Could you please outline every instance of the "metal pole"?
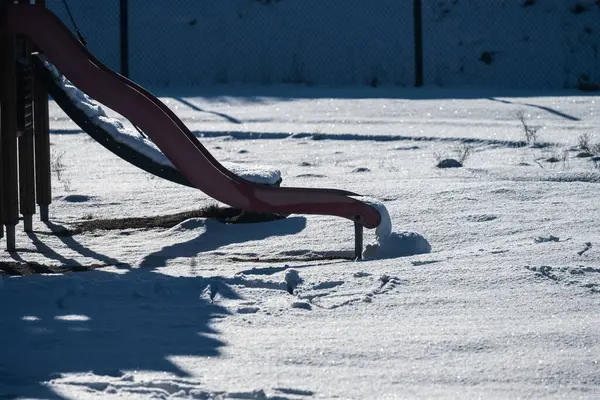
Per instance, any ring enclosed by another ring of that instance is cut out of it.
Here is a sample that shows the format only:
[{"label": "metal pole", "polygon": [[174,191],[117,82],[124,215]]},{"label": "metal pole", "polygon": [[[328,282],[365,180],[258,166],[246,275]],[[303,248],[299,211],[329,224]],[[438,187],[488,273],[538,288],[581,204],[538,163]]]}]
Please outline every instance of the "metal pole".
[{"label": "metal pole", "polygon": [[363,227],[360,223],[354,222],[355,232],[355,259],[358,260],[362,259],[363,243]]},{"label": "metal pole", "polygon": [[30,52],[31,47],[29,41],[22,36],[17,39],[17,52],[18,54],[16,74],[17,121],[18,143],[19,185],[20,208],[23,219],[24,228],[25,232],[32,232],[32,217],[35,212],[35,180],[34,176],[33,117],[33,81],[30,60]]},{"label": "metal pole", "polygon": [[2,92],[1,96],[2,110],[2,159],[3,189],[2,193],[3,213],[3,223],[6,228],[6,246],[8,251],[15,251],[15,227],[19,220],[18,201],[17,143],[16,101],[15,94],[15,36],[4,36],[2,52],[2,70],[0,74]]},{"label": "metal pole", "polygon": [[422,4],[421,0],[413,0],[414,24],[414,45],[415,67],[415,87],[419,87],[423,85],[423,51],[422,28]]},{"label": "metal pole", "polygon": [[120,0],[120,63],[121,75],[129,78],[129,69],[128,46],[128,0]]},{"label": "metal pole", "polygon": [[[0,238],[4,238],[3,211],[3,200],[4,196],[3,177],[3,173],[2,162],[0,162]],[[3,135],[4,123],[3,119],[4,107],[4,95],[0,95],[0,160],[3,159],[2,148]],[[4,54],[4,45],[1,35],[0,38],[0,54]],[[4,82],[0,79],[0,93],[4,93]],[[4,61],[0,59],[0,75],[4,69],[2,65]]]},{"label": "metal pole", "polygon": [[[17,122],[18,169],[19,205],[23,221],[24,231],[29,232],[33,231],[32,222],[32,217],[35,212],[35,181],[33,135],[33,80],[30,60],[31,52],[31,43],[26,37],[16,37],[16,84]],[[29,4],[30,0],[18,0],[19,4]]]}]

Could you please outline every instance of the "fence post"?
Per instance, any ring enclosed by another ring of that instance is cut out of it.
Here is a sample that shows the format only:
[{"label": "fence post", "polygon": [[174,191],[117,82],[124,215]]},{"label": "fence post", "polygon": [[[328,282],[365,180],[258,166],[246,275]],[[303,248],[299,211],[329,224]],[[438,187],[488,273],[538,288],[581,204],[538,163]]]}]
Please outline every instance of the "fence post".
[{"label": "fence post", "polygon": [[[2,82],[0,78],[0,238],[4,238],[3,211],[3,200],[4,196],[3,177],[3,168],[1,160],[3,159],[2,148],[4,122],[3,120],[6,116],[2,115],[4,106],[3,103],[5,100],[3,95],[5,82]],[[2,37],[0,37],[0,55],[4,54],[3,46],[4,46]],[[0,73],[3,73],[3,68],[1,64],[4,62],[0,60]]]},{"label": "fence post", "polygon": [[2,113],[2,161],[2,198],[3,206],[2,215],[6,233],[6,247],[8,251],[15,251],[15,227],[19,221],[17,153],[17,132],[15,88],[15,37],[11,35],[6,35],[1,38],[2,44],[2,53],[0,78]]},{"label": "fence post", "polygon": [[414,31],[414,45],[415,67],[415,87],[419,87],[423,85],[423,51],[422,28],[422,0],[413,0]]},{"label": "fence post", "polygon": [[129,69],[128,46],[128,0],[120,0],[120,63],[121,75],[129,78]]}]

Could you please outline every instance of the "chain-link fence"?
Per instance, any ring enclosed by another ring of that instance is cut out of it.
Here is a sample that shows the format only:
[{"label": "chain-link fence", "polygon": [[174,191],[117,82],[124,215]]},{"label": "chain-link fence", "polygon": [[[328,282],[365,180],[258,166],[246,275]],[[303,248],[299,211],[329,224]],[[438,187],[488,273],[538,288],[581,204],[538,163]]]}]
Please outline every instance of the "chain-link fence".
[{"label": "chain-link fence", "polygon": [[392,84],[407,85],[412,83],[412,40],[405,40],[412,35],[411,8],[396,0],[379,0],[376,7],[368,6],[372,0],[288,0],[272,1],[245,0],[237,1],[225,0],[209,3],[192,0],[178,0],[176,9],[170,0],[130,0],[131,75],[135,79],[156,84],[163,84],[183,79],[180,83],[226,83],[233,82],[270,84],[281,82],[315,84]]},{"label": "chain-link fence", "polygon": [[[121,65],[120,4],[128,2],[128,76],[144,85],[188,85],[218,83],[300,83],[318,85],[386,85],[413,86],[416,78],[414,5],[421,0],[224,0],[214,2],[195,0],[70,0],[71,11],[92,52],[110,67],[118,71]],[[423,81],[425,85],[535,88],[592,87],[600,83],[599,47],[600,21],[600,0],[489,0],[422,0],[422,12],[419,21],[422,26]],[[47,4],[67,25],[72,26],[61,0],[47,0]]]},{"label": "chain-link fence", "polygon": [[[110,68],[116,71],[120,71],[120,35],[119,12],[119,0],[105,0],[101,1],[89,0],[68,0],[67,4],[79,28],[86,40],[91,53]],[[73,24],[70,19],[63,0],[46,0],[46,6],[60,18],[62,22],[74,31]]]},{"label": "chain-link fence", "polygon": [[425,81],[431,84],[447,86],[488,86],[553,89],[567,87],[578,87],[585,83],[600,82],[600,68],[597,48],[600,43],[600,2],[593,0],[567,1],[503,0],[484,1],[474,0],[439,0],[424,2],[423,16]]}]

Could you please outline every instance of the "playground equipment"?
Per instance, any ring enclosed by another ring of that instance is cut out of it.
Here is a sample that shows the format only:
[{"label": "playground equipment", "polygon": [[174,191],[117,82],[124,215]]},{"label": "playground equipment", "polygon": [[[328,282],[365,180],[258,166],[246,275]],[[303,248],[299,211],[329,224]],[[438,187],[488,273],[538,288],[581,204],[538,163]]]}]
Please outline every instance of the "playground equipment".
[{"label": "playground equipment", "polygon": [[[0,43],[3,53],[1,91],[2,122],[1,143],[2,166],[0,187],[2,195],[2,220],[6,230],[7,250],[15,251],[15,228],[19,219],[18,197],[26,231],[31,230],[31,219],[35,211],[35,186],[42,221],[47,221],[50,201],[50,165],[48,131],[47,94],[37,74],[32,73],[32,50],[38,50],[75,85],[94,99],[126,117],[144,132],[169,160],[184,180],[178,183],[191,185],[221,202],[241,210],[283,214],[316,214],[337,216],[355,221],[355,253],[358,259],[362,254],[362,227],[375,228],[381,223],[381,216],[376,206],[357,199],[360,195],[345,190],[283,187],[276,187],[248,181],[234,174],[217,161],[170,109],[142,87],[109,69],[97,60],[86,48],[40,0],[31,5],[27,0],[15,5],[12,1],[3,5],[0,16]],[[17,140],[19,155],[19,171],[17,175]],[[35,158],[33,152],[35,138]]]},{"label": "playground equipment", "polygon": [[[24,230],[29,233],[32,229],[32,217],[35,212],[36,199],[40,209],[40,217],[42,221],[48,221],[48,208],[51,202],[50,149],[48,122],[48,97],[45,90],[31,70],[28,63],[28,56],[34,49],[26,38],[8,34],[3,30],[0,39],[0,100],[1,109],[0,144],[0,218],[2,222],[0,229],[0,238],[4,236],[4,226],[6,230],[6,246],[9,251],[15,250],[15,227],[19,221],[19,207],[23,218]],[[37,7],[44,7],[44,0],[37,0]]]}]

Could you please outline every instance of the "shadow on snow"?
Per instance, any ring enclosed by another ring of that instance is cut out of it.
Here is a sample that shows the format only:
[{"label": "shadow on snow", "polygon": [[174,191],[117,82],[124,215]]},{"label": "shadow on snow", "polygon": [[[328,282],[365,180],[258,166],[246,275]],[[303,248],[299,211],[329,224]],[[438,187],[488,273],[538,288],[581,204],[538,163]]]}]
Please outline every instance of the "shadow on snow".
[{"label": "shadow on snow", "polygon": [[[227,314],[227,310],[202,296],[208,281],[200,277],[170,277],[142,269],[133,269],[122,275],[95,270],[79,274],[34,276],[7,280],[0,294],[0,318],[2,345],[0,349],[0,398],[25,397],[55,398],[60,397],[43,383],[67,373],[91,373],[107,376],[123,376],[127,370],[159,371],[183,377],[188,374],[167,358],[174,356],[217,356],[224,343],[210,335],[217,334],[209,325],[213,318]],[[221,295],[228,293],[233,296],[234,292],[222,291]]]},{"label": "shadow on snow", "polygon": [[198,236],[190,240],[163,247],[162,249],[146,256],[140,264],[140,268],[157,268],[165,266],[168,260],[181,257],[195,257],[199,254],[217,249],[231,244],[261,240],[271,236],[286,236],[298,233],[306,227],[306,217],[289,217],[283,220],[260,223],[246,224],[225,224],[212,220],[188,220],[178,228],[191,229],[203,228]]},{"label": "shadow on snow", "polygon": [[[0,398],[26,397],[61,398],[44,383],[68,373],[93,373],[100,376],[123,377],[127,371],[137,370],[156,371],[184,377],[189,375],[169,359],[174,356],[210,357],[219,355],[223,342],[216,337],[219,333],[209,326],[212,320],[229,314],[227,309],[211,302],[210,293],[207,288],[218,287],[220,296],[227,298],[241,298],[223,277],[175,277],[159,274],[149,269],[163,266],[166,260],[176,257],[192,257],[200,253],[235,243],[263,239],[269,236],[288,235],[300,232],[307,225],[304,217],[293,217],[285,220],[266,223],[259,229],[253,224],[226,225],[216,221],[189,220],[173,228],[175,239],[178,231],[201,228],[201,233],[192,240],[167,246],[144,259],[141,266],[146,268],[125,268],[121,263],[119,273],[97,270],[71,274],[38,275],[0,280],[0,341]],[[107,262],[117,262],[108,257],[86,250],[72,238],[67,236],[65,244],[74,247],[82,254]],[[40,238],[34,237],[37,248],[60,262],[73,261],[62,257],[42,243]]]}]

